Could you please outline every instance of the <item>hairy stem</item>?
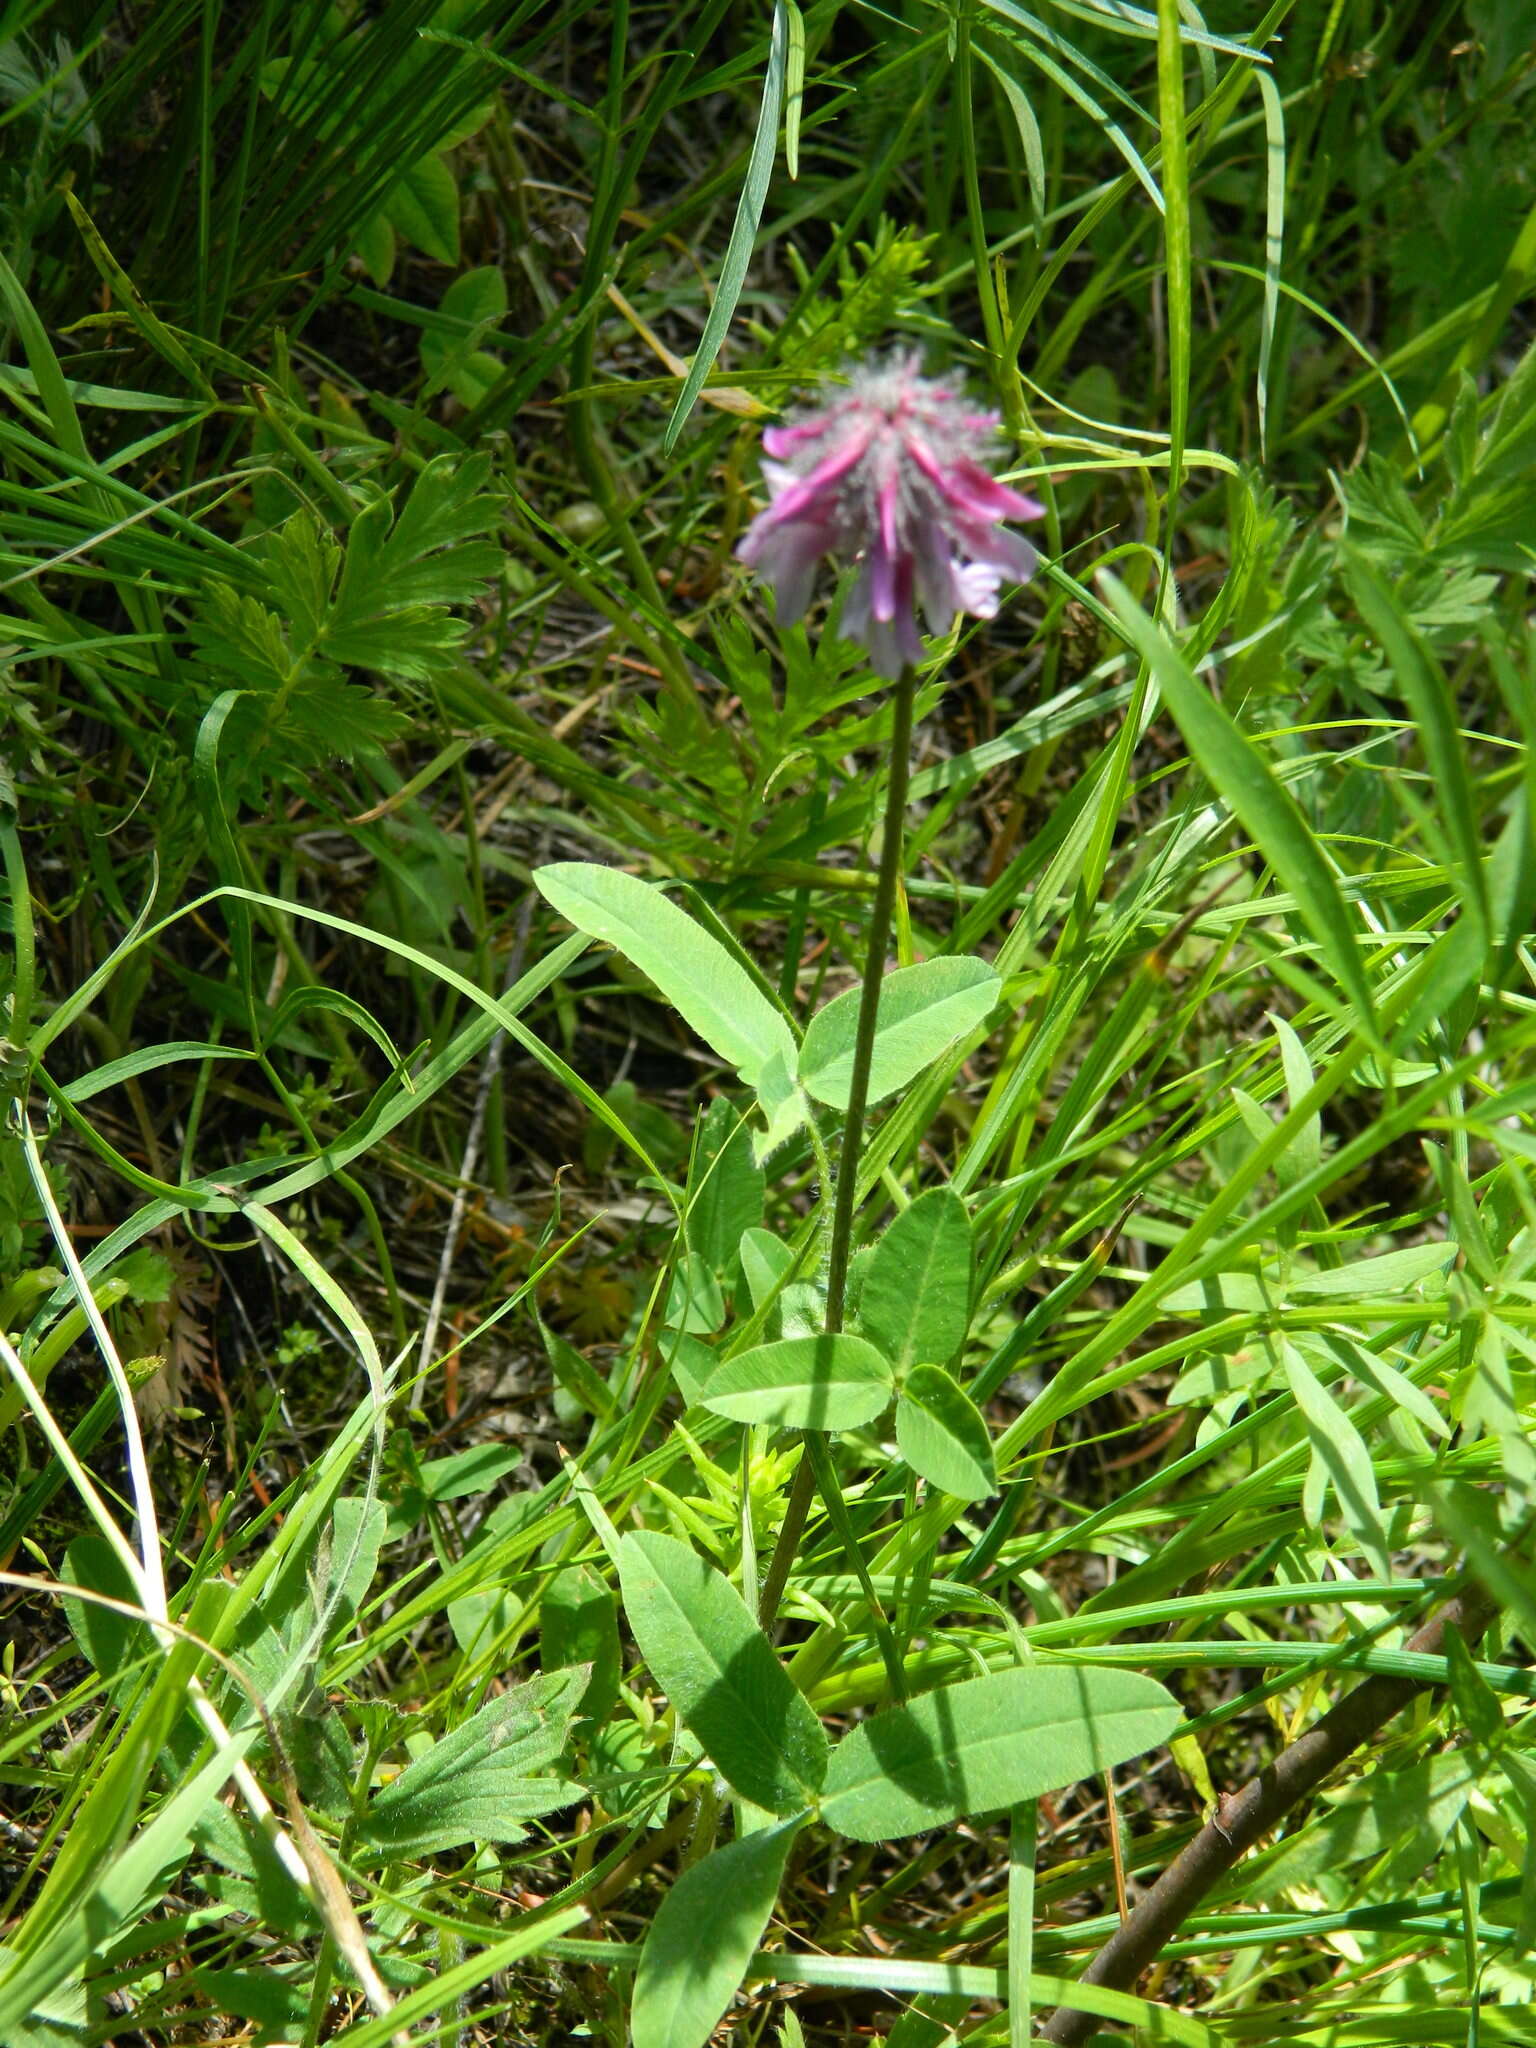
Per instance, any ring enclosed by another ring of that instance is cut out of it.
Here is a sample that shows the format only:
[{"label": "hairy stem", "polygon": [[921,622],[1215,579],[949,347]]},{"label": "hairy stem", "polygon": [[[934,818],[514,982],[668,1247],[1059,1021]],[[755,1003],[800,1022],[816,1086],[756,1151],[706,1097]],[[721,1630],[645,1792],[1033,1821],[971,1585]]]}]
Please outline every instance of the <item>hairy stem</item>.
[{"label": "hairy stem", "polygon": [[911,667],[905,668],[896,686],[882,846],[874,902],[872,908],[848,1102],[840,1151],[827,1274],[826,1329],[834,1335],[843,1328],[846,1286],[876,1022],[897,889],[903,863],[903,832],[907,800],[916,678]]},{"label": "hairy stem", "polygon": [[[848,1104],[840,1149],[828,1259],[825,1328],[832,1335],[843,1329],[847,1277],[875,1029],[898,884],[902,869],[916,676],[909,665],[898,679],[894,694],[890,759],[879,870],[871,914]],[[765,1628],[772,1627],[802,1534],[816,1482],[814,1460],[804,1455],[797,1469],[777,1543],[759,1598],[759,1618]]]}]

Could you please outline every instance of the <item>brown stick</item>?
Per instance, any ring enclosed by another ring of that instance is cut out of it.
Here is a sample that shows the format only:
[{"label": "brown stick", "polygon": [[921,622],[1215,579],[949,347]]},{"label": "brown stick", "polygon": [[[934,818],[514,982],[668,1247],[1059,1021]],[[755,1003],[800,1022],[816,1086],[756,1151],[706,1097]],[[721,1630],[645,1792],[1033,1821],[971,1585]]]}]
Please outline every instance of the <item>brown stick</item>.
[{"label": "brown stick", "polygon": [[[1376,1675],[1351,1691],[1237,1793],[1224,1796],[1215,1815],[1167,1868],[1082,1972],[1082,1983],[1128,1991],[1209,1890],[1255,1842],[1426,1687],[1417,1679]],[[1404,1645],[1409,1652],[1436,1654],[1442,1650],[1446,1630],[1454,1625],[1470,1644],[1480,1639],[1497,1609],[1480,1587],[1474,1586],[1448,1604]],[[1098,2018],[1063,2004],[1041,2030],[1040,2040],[1056,2044],[1080,2044],[1101,2025]]]}]

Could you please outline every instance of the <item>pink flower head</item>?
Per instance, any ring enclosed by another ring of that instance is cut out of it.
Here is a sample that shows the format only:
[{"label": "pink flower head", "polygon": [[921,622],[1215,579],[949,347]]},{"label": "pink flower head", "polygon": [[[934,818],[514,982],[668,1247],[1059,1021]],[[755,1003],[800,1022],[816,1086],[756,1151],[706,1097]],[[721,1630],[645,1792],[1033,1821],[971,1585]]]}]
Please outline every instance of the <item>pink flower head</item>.
[{"label": "pink flower head", "polygon": [[801,412],[764,433],[763,473],[772,500],[744,535],[737,554],[775,586],[777,621],[787,625],[803,616],[822,556],[855,562],[860,573],[843,606],[839,630],[868,647],[877,673],[892,678],[923,656],[913,611],[919,603],[933,635],[946,633],[957,611],[988,619],[996,613],[1001,578],[1028,579],[1038,555],[1025,539],[1002,529],[1001,521],[1041,517],[1043,507],[991,477],[983,466],[998,416],[972,409],[955,383],[921,377],[919,356],[899,353],[863,365],[824,409]]}]

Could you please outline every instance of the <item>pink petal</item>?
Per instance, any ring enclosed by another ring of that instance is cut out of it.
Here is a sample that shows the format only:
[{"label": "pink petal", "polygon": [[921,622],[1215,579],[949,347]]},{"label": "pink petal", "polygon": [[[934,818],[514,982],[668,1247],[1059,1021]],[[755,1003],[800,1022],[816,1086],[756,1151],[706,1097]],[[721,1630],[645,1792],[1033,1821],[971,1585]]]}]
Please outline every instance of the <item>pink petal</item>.
[{"label": "pink petal", "polygon": [[783,425],[766,429],[762,437],[762,444],[769,456],[788,459],[799,448],[818,439],[828,431],[831,424],[828,415],[818,414],[812,418],[793,425]]},{"label": "pink petal", "polygon": [[978,465],[963,456],[956,462],[952,473],[979,509],[984,505],[986,515],[996,519],[1018,520],[1044,517],[1044,507],[1032,499],[993,478]]},{"label": "pink petal", "polygon": [[877,537],[867,553],[873,617],[878,621],[889,622],[895,615],[897,604],[897,559],[887,548],[883,535]]},{"label": "pink petal", "polygon": [[761,514],[739,544],[737,554],[775,588],[776,618],[781,625],[793,623],[803,615],[812,593],[817,565],[830,547],[830,538],[824,527],[808,522],[783,523],[771,519],[771,513]]},{"label": "pink petal", "polygon": [[771,509],[773,516],[786,520],[801,518],[815,506],[818,499],[823,501],[811,516],[829,522],[836,512],[836,500],[830,489],[864,456],[871,436],[871,429],[854,435],[816,465],[808,474],[777,497]]},{"label": "pink petal", "polygon": [[931,634],[941,636],[949,630],[956,607],[956,573],[947,537],[930,524],[924,524],[919,530],[914,551],[916,589]]},{"label": "pink petal", "polygon": [[971,560],[991,566],[1016,581],[1026,581],[1032,576],[1039,560],[1038,551],[1021,536],[981,521],[961,517],[955,520],[954,529],[963,545],[964,552]]},{"label": "pink petal", "polygon": [[918,437],[913,436],[908,445],[914,465],[932,482],[951,507],[974,518],[994,521],[1040,517],[1044,510],[1036,502],[998,482],[968,458],[961,457],[945,467]]}]

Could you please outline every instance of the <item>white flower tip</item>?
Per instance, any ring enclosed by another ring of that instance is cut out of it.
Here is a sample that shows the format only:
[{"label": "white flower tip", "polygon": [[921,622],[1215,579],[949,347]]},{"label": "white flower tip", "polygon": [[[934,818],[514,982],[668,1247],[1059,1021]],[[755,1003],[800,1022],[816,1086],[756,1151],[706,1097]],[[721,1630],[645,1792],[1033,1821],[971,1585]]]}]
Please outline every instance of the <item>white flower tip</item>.
[{"label": "white flower tip", "polygon": [[984,563],[968,563],[954,567],[955,602],[958,609],[981,619],[992,619],[999,609],[1000,577],[996,569]]}]

